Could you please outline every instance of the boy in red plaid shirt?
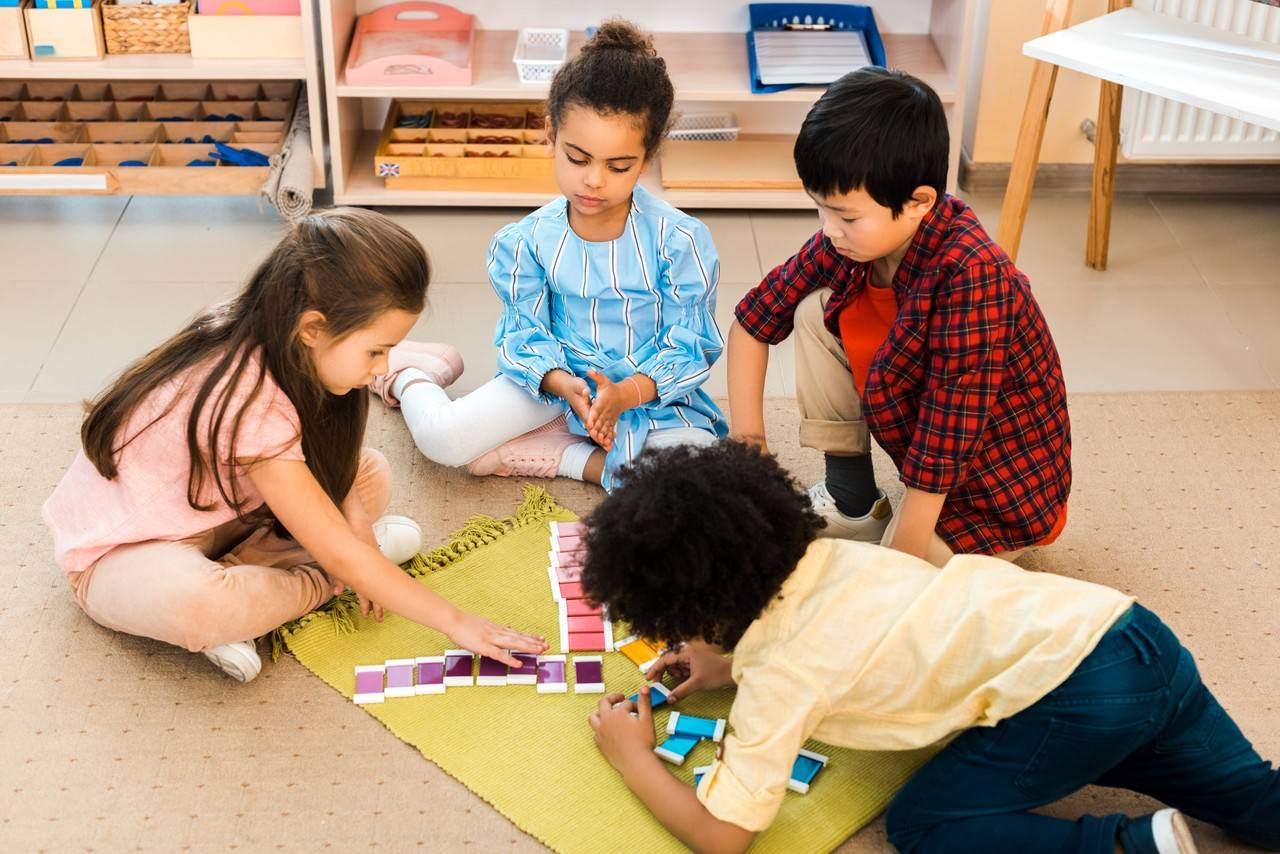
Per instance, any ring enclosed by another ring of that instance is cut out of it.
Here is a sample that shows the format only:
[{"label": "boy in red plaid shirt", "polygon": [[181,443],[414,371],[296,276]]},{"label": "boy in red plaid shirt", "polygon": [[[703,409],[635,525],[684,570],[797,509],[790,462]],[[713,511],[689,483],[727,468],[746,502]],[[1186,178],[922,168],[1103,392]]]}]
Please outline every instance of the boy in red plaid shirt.
[{"label": "boy in red plaid shirt", "polygon": [[[843,76],[820,98],[803,122],[794,150],[797,172],[819,211],[822,228],[792,258],[775,269],[738,304],[727,350],[732,434],[764,445],[763,389],[769,347],[796,331],[797,395],[801,411],[801,444],[826,454],[826,479],[809,490],[815,509],[828,521],[827,535],[878,542],[942,565],[954,553],[998,554],[1013,560],[1028,548],[1052,542],[1064,526],[1071,479],[1069,418],[1060,359],[1027,279],[987,234],[966,202],[945,194],[949,144],[945,112],[935,92],[922,82],[901,72],[869,67]],[[870,455],[871,435],[896,464],[907,492],[895,518],[875,480]]]}]

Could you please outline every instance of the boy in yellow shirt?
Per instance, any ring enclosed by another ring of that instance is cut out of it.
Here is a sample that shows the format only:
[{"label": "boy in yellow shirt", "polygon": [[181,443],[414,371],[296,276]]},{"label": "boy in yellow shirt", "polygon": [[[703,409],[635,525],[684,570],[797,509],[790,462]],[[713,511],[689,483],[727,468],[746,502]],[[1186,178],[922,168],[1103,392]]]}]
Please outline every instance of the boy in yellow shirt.
[{"label": "boy in yellow shirt", "polygon": [[[737,685],[721,754],[694,791],[666,772],[656,755],[648,686],[636,704],[617,694],[606,696],[590,719],[598,746],[632,790],[673,834],[695,850],[742,851],[771,823],[784,799],[793,762],[807,738],[861,750],[906,750],[951,740],[897,795],[887,813],[888,838],[902,852],[980,851],[1190,854],[1196,850],[1182,813],[1206,820],[1255,845],[1280,851],[1280,772],[1261,759],[1201,680],[1191,655],[1158,617],[1115,589],[1046,573],[1030,573],[998,558],[959,554],[940,569],[917,557],[869,543],[818,538],[822,524],[805,494],[770,456],[740,442],[643,454],[589,519],[589,551],[582,578],[587,593],[643,635],[686,643],[653,666],[648,678],[676,677],[673,702],[695,691]],[[1028,812],[1093,783],[1147,793],[1173,807],[1136,819],[1119,814],[1068,820]]]}]

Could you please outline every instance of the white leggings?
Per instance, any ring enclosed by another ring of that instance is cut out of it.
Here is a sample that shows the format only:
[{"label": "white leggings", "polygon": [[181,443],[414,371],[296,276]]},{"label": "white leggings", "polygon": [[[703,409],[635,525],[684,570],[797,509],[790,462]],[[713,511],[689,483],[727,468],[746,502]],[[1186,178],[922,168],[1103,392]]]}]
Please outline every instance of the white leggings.
[{"label": "white leggings", "polygon": [[[534,398],[506,377],[499,375],[474,391],[455,400],[450,399],[444,389],[430,382],[416,382],[405,387],[400,397],[401,409],[417,448],[429,459],[439,464],[454,467],[463,466],[499,446],[559,417],[565,411],[560,403],[546,404]],[[716,437],[709,431],[696,428],[681,427],[650,431],[644,447],[668,447],[681,444],[707,445],[714,443]]]}]

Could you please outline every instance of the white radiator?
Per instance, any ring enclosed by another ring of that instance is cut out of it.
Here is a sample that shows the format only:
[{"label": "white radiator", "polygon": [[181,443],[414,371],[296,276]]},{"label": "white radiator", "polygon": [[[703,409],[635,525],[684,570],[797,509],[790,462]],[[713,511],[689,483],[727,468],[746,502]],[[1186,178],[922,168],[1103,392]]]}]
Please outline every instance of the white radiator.
[{"label": "white radiator", "polygon": [[[1280,133],[1143,92],[1125,89],[1121,123],[1121,146],[1126,158],[1133,160],[1239,160],[1280,159]],[[1280,44],[1280,8],[1249,0],[1135,0],[1135,6],[1170,15],[1271,43]]]}]

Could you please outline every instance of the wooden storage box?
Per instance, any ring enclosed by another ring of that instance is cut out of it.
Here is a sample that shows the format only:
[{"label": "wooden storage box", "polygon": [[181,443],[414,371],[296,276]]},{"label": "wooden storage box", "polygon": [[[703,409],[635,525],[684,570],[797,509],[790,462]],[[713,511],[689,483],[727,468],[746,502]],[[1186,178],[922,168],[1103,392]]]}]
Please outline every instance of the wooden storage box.
[{"label": "wooden storage box", "polygon": [[0,7],[0,59],[24,59],[29,56],[24,11],[31,0],[22,0],[21,5]]},{"label": "wooden storage box", "polygon": [[92,0],[92,5],[83,9],[40,9],[27,5],[24,10],[31,58],[35,60],[69,60],[102,59],[106,53],[100,6],[101,0]]},{"label": "wooden storage box", "polygon": [[190,54],[188,19],[193,11],[193,1],[189,0],[179,4],[145,5],[138,4],[120,5],[114,0],[105,0],[102,6],[104,33],[108,52],[112,54]]},{"label": "wooden storage box", "polygon": [[300,16],[216,15],[196,14],[189,18],[189,25],[192,56],[196,58],[302,58],[304,54],[302,20]]}]

